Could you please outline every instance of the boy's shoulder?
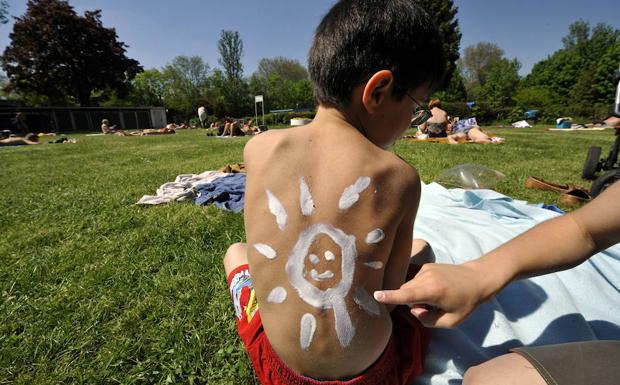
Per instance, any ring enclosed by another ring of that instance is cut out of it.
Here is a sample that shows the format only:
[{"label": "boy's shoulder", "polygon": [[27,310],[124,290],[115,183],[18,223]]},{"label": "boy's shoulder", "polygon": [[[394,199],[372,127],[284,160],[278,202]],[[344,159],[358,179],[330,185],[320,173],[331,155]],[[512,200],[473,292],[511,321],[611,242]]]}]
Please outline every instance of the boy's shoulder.
[{"label": "boy's shoulder", "polygon": [[277,147],[280,142],[284,141],[287,134],[287,128],[282,130],[271,130],[263,132],[258,135],[252,137],[246,144],[244,148],[244,159],[246,163],[260,156],[273,151]]}]

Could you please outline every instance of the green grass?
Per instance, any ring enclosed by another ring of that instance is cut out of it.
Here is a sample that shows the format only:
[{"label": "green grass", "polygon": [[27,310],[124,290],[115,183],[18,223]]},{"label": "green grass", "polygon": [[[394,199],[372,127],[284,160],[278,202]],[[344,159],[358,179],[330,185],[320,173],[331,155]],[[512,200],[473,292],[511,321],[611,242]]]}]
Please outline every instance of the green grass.
[{"label": "green grass", "polygon": [[[185,131],[173,136],[149,137],[78,137],[79,144],[48,145],[0,149],[1,178],[0,201],[0,384],[55,384],[59,383],[112,384],[191,383],[228,384],[255,384],[249,364],[236,334],[231,305],[226,288],[221,259],[229,243],[244,240],[243,215],[221,211],[213,207],[198,207],[189,202],[142,208],[133,204],[144,194],[153,194],[157,187],[183,173],[198,173],[242,160],[243,137],[227,140],[208,138],[200,131]],[[611,131],[554,133],[536,129],[489,129],[508,140],[505,145],[465,145],[453,146],[430,143],[397,142],[395,151],[418,169],[424,181],[429,183],[444,170],[461,163],[476,163],[499,170],[507,176],[495,189],[516,198],[536,202],[558,203],[558,194],[523,189],[523,182],[530,174],[554,181],[584,183],[579,178],[588,147],[597,144],[607,151],[614,139]]]}]

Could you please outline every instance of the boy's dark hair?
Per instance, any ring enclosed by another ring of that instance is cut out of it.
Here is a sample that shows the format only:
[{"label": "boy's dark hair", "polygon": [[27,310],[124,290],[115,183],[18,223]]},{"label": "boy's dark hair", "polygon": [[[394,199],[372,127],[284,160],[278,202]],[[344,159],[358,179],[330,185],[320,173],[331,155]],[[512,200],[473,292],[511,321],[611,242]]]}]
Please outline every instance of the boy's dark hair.
[{"label": "boy's dark hair", "polygon": [[392,70],[395,80],[394,97],[401,99],[409,91],[426,84],[433,89],[442,83],[446,65],[440,35],[431,18],[414,0],[342,0],[337,3],[322,20],[315,33],[314,41],[309,54],[309,72],[317,101],[321,104],[343,107],[349,104],[352,90],[376,72],[385,69]]}]

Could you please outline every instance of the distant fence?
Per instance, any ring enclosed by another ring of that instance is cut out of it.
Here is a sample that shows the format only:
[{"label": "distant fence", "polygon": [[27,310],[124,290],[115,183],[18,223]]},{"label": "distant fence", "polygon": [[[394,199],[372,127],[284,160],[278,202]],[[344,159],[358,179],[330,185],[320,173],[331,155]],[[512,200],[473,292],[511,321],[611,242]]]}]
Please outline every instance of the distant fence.
[{"label": "distant fence", "polygon": [[120,107],[116,108],[106,107],[0,107],[0,129],[17,129],[14,119],[17,113],[22,113],[22,121],[26,124],[29,131],[34,132],[95,131],[99,131],[103,119],[109,119],[109,125],[115,125],[120,129],[128,129],[161,128],[167,125],[166,112],[165,107]]}]

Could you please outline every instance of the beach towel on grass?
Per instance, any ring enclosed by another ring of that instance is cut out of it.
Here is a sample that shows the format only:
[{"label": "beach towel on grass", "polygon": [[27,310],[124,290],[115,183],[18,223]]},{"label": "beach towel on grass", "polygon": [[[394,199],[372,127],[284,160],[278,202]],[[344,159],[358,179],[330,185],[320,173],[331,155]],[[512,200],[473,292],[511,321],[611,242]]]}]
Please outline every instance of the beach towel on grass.
[{"label": "beach towel on grass", "polygon": [[244,196],[245,190],[246,174],[242,173],[228,174],[227,176],[219,178],[211,183],[202,184],[196,187],[197,195],[195,202],[198,205],[214,204],[221,209],[237,212],[242,211],[244,206]]},{"label": "beach towel on grass", "polygon": [[[505,288],[495,299],[483,305],[457,328],[451,330],[433,329],[430,348],[426,360],[425,373],[414,382],[419,385],[460,385],[465,369],[506,352],[511,348],[524,345],[541,345],[585,340],[608,339],[620,339],[620,247],[615,246],[591,258],[586,262],[570,270],[515,282]],[[446,189],[435,183],[423,186],[420,206],[414,229],[414,237],[427,240],[432,246],[439,263],[459,264],[476,258],[541,222],[559,215],[555,212],[517,201],[491,190],[478,190]]]}]

